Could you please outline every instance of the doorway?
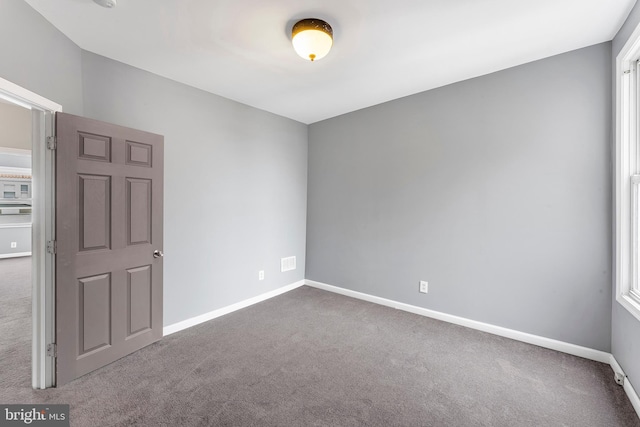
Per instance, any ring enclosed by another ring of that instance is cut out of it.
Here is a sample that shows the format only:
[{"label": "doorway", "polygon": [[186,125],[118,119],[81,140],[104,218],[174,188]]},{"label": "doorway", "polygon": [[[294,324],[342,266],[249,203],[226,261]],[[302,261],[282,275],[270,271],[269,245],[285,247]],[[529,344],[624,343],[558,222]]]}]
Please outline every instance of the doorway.
[{"label": "doorway", "polygon": [[30,377],[30,366],[24,362],[31,359],[32,331],[32,258],[31,254],[32,232],[32,192],[33,188],[31,164],[32,141],[31,134],[31,109],[0,99],[0,359],[5,368],[0,373],[0,382],[9,386],[30,386],[21,382]]},{"label": "doorway", "polygon": [[[16,203],[6,208],[8,213],[31,215],[32,387],[45,388],[64,383],[159,340],[162,336],[163,150],[164,136],[62,113],[62,107],[0,77],[0,99],[31,110],[31,187],[20,182],[9,183],[4,197]],[[86,269],[99,264],[101,268],[97,273]],[[57,242],[56,228],[64,231]],[[56,182],[61,190],[56,198]],[[62,260],[57,270],[56,257]],[[27,206],[16,206],[20,201]],[[57,162],[63,165],[56,170]]]},{"label": "doorway", "polygon": [[[63,110],[61,106],[0,77],[0,97],[2,104],[28,115],[23,123],[28,127],[29,142],[23,143],[24,147],[4,149],[11,154],[26,155],[25,150],[31,150],[31,178],[21,178],[30,176],[20,164],[4,167],[13,182],[7,182],[6,195],[4,188],[0,189],[0,200],[5,201],[3,208],[13,226],[4,228],[23,228],[23,236],[15,233],[8,237],[8,251],[14,251],[5,258],[11,261],[4,264],[8,270],[21,272],[11,274],[11,293],[21,302],[14,311],[20,314],[19,318],[6,326],[13,329],[12,336],[21,334],[22,345],[12,349],[3,342],[3,356],[11,356],[11,360],[20,360],[20,367],[13,366],[9,368],[17,374],[22,369],[29,369],[29,359],[32,382],[32,387],[41,389],[53,386],[55,382],[54,359],[46,354],[48,345],[55,339],[54,260],[53,248],[47,246],[47,242],[55,240],[54,182],[55,172],[54,156],[47,146],[54,142],[54,113]],[[30,251],[28,234],[29,230],[25,225],[30,219]],[[8,273],[0,282],[10,283]],[[30,288],[24,289],[25,281],[30,279]],[[15,142],[5,142],[6,146]],[[30,273],[24,271],[30,268]]]}]

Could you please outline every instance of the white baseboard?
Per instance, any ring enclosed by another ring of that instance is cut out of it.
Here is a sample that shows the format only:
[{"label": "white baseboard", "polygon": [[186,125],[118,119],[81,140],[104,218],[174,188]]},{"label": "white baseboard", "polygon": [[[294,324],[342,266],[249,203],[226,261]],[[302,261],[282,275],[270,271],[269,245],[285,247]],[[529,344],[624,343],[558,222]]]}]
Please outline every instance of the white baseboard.
[{"label": "white baseboard", "polygon": [[624,379],[623,388],[636,412],[640,418],[640,398],[626,375],[617,361],[612,354],[610,357],[610,365],[614,373],[618,373],[622,375]]},{"label": "white baseboard", "polygon": [[306,283],[302,280],[292,284],[284,286],[269,292],[256,296],[222,308],[166,326],[163,329],[163,335],[166,336],[185,329],[230,313],[277,296],[304,285]]},{"label": "white baseboard", "polygon": [[604,363],[610,364],[611,353],[609,353],[560,341],[485,323],[436,311],[350,290],[310,280],[305,280],[305,285],[378,304],[447,322],[520,341]]},{"label": "white baseboard", "polygon": [[501,327],[456,316],[383,298],[310,280],[305,280],[305,284],[312,287],[328,291],[401,310],[474,329],[562,352],[604,363],[609,364],[614,372],[622,374],[624,378],[624,390],[637,414],[640,418],[640,398],[613,355],[609,353],[560,341]]},{"label": "white baseboard", "polygon": [[420,315],[486,332],[546,348],[604,363],[609,364],[614,372],[624,375],[624,389],[637,414],[640,418],[640,398],[613,355],[609,353],[560,341],[518,331],[415,306],[314,281],[310,280],[303,280],[207,313],[164,327],[163,332],[164,336],[174,333],[266,300],[290,291],[304,285],[378,304]]},{"label": "white baseboard", "polygon": [[16,253],[4,254],[0,254],[0,259],[12,258],[17,257],[23,257],[30,256],[33,254],[30,252],[23,252],[21,253]]}]

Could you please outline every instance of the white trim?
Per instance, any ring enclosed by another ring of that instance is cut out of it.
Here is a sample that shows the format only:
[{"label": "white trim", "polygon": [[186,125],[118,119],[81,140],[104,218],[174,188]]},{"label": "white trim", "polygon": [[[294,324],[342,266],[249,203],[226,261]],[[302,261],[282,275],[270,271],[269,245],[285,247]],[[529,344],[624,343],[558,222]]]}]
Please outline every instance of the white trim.
[{"label": "white trim", "polygon": [[623,375],[626,379],[626,375],[621,367],[613,355],[610,355],[610,357],[609,364],[614,372],[614,374],[619,374]]},{"label": "white trim", "polygon": [[62,111],[62,106],[39,95],[0,77],[0,94],[6,95],[2,98],[26,107],[27,108],[31,108],[35,107],[41,110],[48,111]]},{"label": "white trim", "polygon": [[629,294],[625,294],[619,293],[616,298],[617,302],[621,305],[632,315],[637,319],[640,320],[640,304]]},{"label": "white trim", "polygon": [[16,253],[4,254],[0,254],[0,259],[4,259],[20,257],[30,256],[33,254],[30,252],[24,252],[20,253]]},{"label": "white trim", "polygon": [[620,304],[635,317],[640,321],[640,306],[629,296],[629,292],[632,287],[633,275],[638,273],[639,266],[632,266],[632,243],[631,239],[632,231],[631,183],[630,177],[632,173],[637,173],[638,163],[636,150],[638,133],[636,120],[637,114],[636,108],[638,104],[636,83],[638,68],[635,60],[640,56],[640,25],[638,25],[617,56],[615,71],[616,98],[614,106],[616,123],[615,150],[615,252],[614,264],[615,268],[615,290],[616,301]]},{"label": "white trim", "polygon": [[623,387],[625,392],[637,414],[640,418],[640,398],[635,390],[626,376],[625,375],[625,379]]},{"label": "white trim", "polygon": [[50,203],[47,197],[45,188],[48,177],[45,172],[46,168],[45,159],[47,158],[46,137],[49,133],[46,123],[46,114],[39,110],[33,109],[32,114],[32,238],[32,275],[33,287],[32,296],[33,316],[32,383],[33,388],[42,389],[53,386],[55,373],[52,368],[52,358],[46,356],[47,345],[53,341],[51,337],[47,332],[51,319],[47,306],[52,303],[47,298],[49,287],[54,288],[53,277],[47,274],[46,265],[48,259],[54,256],[46,252],[46,246],[49,219],[46,214],[46,204]]},{"label": "white trim", "polygon": [[611,355],[609,364],[614,372],[614,374],[621,374],[624,379],[623,388],[632,405],[639,417],[640,417],[640,397],[635,390],[631,384],[628,378],[619,364],[613,355]]},{"label": "white trim", "polygon": [[2,92],[0,92],[0,99],[7,101],[14,106],[18,106],[24,108],[28,110],[32,110],[34,108],[29,104],[21,101],[17,99],[10,96],[6,95]]},{"label": "white trim", "polygon": [[610,353],[535,335],[477,321],[428,309],[346,289],[310,280],[305,280],[305,284],[312,287],[386,306],[431,318],[463,326],[477,330],[539,346],[608,364],[610,360]]},{"label": "white trim", "polygon": [[[56,181],[55,166],[55,151],[47,149],[47,138],[55,135],[55,113],[51,111],[44,111],[32,110],[32,117],[33,153],[32,160],[33,178],[32,185],[35,207],[32,211],[33,226],[32,237],[32,252],[36,248],[34,254],[34,272],[40,292],[40,302],[37,313],[40,317],[39,330],[41,340],[38,348],[41,373],[41,379],[40,389],[54,386],[56,381],[55,370],[56,366],[55,359],[46,355],[47,344],[55,343],[56,323],[55,310],[56,306],[55,297],[55,268],[56,256],[46,251],[47,242],[56,240],[55,227],[55,185]],[[33,323],[36,324],[36,316]]]},{"label": "white trim", "polygon": [[290,291],[304,285],[306,281],[302,280],[292,284],[284,286],[269,292],[256,296],[222,308],[172,324],[163,328],[163,335],[166,336],[199,324],[250,306]]},{"label": "white trim", "polygon": [[614,373],[621,373],[624,377],[624,390],[640,418],[640,398],[612,354],[593,349],[509,329],[419,307],[334,286],[310,280],[302,280],[294,283],[213,311],[163,327],[163,335],[166,336],[258,303],[290,291],[304,285],[405,311],[420,315],[486,332],[581,357],[610,365]]}]

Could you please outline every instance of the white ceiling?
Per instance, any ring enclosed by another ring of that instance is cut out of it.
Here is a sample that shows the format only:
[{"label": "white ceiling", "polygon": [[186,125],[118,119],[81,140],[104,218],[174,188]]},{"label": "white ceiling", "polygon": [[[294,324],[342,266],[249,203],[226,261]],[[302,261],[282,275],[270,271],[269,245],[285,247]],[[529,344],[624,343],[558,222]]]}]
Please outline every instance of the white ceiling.
[{"label": "white ceiling", "polygon": [[[308,124],[390,100],[613,39],[636,0],[119,0],[116,9],[105,9],[88,0],[25,0],[81,48],[219,95]],[[314,17],[326,20],[334,28],[334,47],[326,58],[311,64],[297,56],[290,43],[290,29],[297,19]]]}]

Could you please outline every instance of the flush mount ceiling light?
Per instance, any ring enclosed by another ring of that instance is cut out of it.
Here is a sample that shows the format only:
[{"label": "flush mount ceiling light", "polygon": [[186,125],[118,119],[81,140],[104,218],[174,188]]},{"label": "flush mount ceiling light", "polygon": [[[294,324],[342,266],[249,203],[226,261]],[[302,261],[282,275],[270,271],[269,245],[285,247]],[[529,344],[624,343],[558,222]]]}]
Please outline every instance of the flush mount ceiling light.
[{"label": "flush mount ceiling light", "polygon": [[117,0],[94,0],[95,3],[106,8],[115,8],[117,4]]},{"label": "flush mount ceiling light", "polygon": [[299,20],[292,28],[292,43],[294,48],[298,55],[305,59],[312,61],[318,60],[327,55],[331,48],[333,43],[333,31],[330,25],[326,22],[322,20],[314,18]]}]

